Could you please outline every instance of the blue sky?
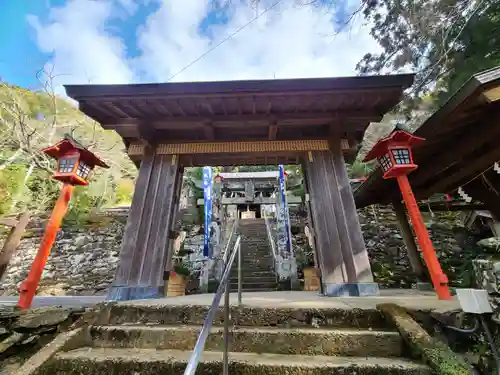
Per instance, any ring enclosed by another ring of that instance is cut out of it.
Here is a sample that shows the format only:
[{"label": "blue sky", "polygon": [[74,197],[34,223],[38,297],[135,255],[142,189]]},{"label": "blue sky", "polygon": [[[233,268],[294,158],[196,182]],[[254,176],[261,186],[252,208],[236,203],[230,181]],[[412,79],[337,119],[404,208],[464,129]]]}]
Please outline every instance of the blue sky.
[{"label": "blue sky", "polygon": [[43,1],[18,0],[20,1],[4,1],[2,7],[2,12],[0,12],[0,35],[2,48],[0,50],[0,75],[3,80],[25,86],[31,86],[36,80],[26,63],[26,56],[34,61],[34,67],[37,63],[43,65],[47,57],[39,51],[33,38],[34,31],[29,29],[26,24],[26,15],[30,13],[37,14],[43,16],[49,12]]},{"label": "blue sky", "polygon": [[[352,75],[357,61],[367,52],[376,52],[377,46],[369,35],[369,26],[362,26],[362,20],[357,20],[351,28],[334,37],[344,19],[357,4],[346,0],[335,2],[335,7],[319,6],[297,6],[295,0],[261,0],[257,8],[243,0],[232,2],[232,7],[215,7],[212,0],[24,0],[8,1],[4,0],[0,17],[0,77],[9,83],[36,89],[40,84],[36,76],[37,70],[51,71],[56,86],[68,83],[106,83],[163,82],[175,75],[174,81],[214,80]],[[205,52],[240,28],[241,30],[198,62],[184,69]]]}]

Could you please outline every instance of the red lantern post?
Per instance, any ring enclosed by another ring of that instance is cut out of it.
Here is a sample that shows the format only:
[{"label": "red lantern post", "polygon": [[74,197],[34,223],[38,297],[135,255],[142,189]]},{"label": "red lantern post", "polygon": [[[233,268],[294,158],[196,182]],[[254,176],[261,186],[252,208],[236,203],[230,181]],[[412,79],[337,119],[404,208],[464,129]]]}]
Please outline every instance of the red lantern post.
[{"label": "red lantern post", "polygon": [[440,299],[449,300],[451,296],[448,286],[448,281],[447,277],[442,270],[434,248],[417,203],[408,180],[407,175],[418,167],[413,161],[412,152],[412,146],[417,145],[426,139],[414,136],[410,133],[402,130],[396,130],[387,137],[380,140],[365,157],[364,162],[377,158],[384,172],[383,178],[396,178],[418,241],[427,267],[436,292]]},{"label": "red lantern post", "polygon": [[68,139],[64,139],[55,145],[41,150],[48,155],[58,160],[57,170],[53,178],[59,181],[63,182],[60,195],[55,205],[47,226],[38,251],[26,280],[21,283],[20,290],[20,295],[18,303],[18,307],[22,309],[28,309],[31,305],[34,297],[46,263],[63,218],[66,213],[73,189],[75,185],[79,185],[84,186],[88,185],[88,176],[95,166],[107,168],[110,167],[90,151]]}]

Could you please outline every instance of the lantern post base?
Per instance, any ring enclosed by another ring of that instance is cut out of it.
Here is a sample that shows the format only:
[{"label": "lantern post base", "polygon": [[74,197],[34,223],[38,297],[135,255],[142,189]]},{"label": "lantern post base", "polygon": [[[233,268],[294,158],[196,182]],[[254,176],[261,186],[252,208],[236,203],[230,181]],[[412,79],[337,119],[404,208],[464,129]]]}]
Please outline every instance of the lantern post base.
[{"label": "lantern post base", "polygon": [[132,300],[151,299],[160,298],[164,297],[164,286],[135,286],[131,287],[125,286],[112,286],[109,290],[106,299],[108,301],[125,301]]},{"label": "lantern post base", "polygon": [[377,283],[323,283],[323,296],[336,297],[350,297],[377,296],[379,293],[379,287]]}]

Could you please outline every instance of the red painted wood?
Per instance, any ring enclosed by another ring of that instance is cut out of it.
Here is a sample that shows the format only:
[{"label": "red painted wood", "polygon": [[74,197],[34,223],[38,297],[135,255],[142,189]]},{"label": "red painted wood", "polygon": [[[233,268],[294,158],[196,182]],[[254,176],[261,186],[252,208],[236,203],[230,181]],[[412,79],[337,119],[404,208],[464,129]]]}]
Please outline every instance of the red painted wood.
[{"label": "red painted wood", "polygon": [[21,309],[28,309],[31,305],[32,301],[34,297],[46,263],[57,234],[59,230],[62,220],[67,211],[68,206],[74,186],[65,183],[62,187],[60,195],[55,205],[48,223],[37,254],[34,260],[27,278],[20,286],[20,295],[18,305]]}]

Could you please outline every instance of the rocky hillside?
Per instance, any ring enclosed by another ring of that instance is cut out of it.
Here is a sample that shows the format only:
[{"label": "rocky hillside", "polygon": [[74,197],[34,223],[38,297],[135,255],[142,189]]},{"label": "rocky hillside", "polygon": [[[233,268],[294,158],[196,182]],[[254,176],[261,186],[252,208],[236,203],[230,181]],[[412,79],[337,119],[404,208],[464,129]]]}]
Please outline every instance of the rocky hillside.
[{"label": "rocky hillside", "polygon": [[133,190],[133,180],[136,174],[136,168],[126,154],[121,138],[114,132],[102,130],[101,126],[84,115],[71,103],[52,94],[49,90],[34,92],[0,82],[0,215],[22,211],[26,206],[37,211],[43,211],[51,206],[58,193],[59,184],[50,179],[55,163],[39,150],[56,142],[68,134],[106,160],[112,167],[108,170],[97,170],[88,189],[79,189],[73,205],[77,209],[90,208],[107,203],[111,204],[129,201]]}]

